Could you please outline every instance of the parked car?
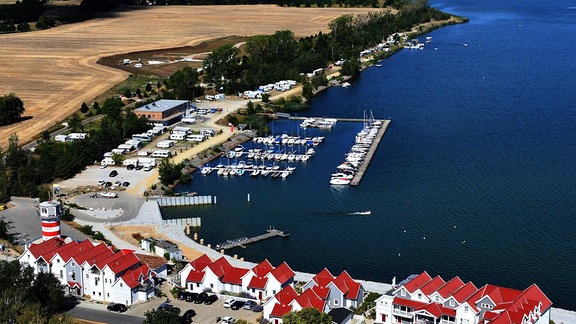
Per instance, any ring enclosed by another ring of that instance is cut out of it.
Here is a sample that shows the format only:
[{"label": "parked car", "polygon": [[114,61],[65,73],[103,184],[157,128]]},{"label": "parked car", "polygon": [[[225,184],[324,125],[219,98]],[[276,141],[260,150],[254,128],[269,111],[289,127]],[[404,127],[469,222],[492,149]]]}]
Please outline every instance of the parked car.
[{"label": "parked car", "polygon": [[112,170],[109,175],[110,177],[114,177],[118,175],[118,172],[116,170]]},{"label": "parked car", "polygon": [[196,298],[194,302],[197,304],[205,303],[203,302],[208,298],[208,294],[205,292],[201,292]]},{"label": "parked car", "polygon": [[115,181],[114,184],[116,186],[121,186],[122,185],[121,181]]},{"label": "parked car", "polygon": [[97,184],[100,186],[104,185],[106,182],[105,180],[98,180]]},{"label": "parked car", "polygon": [[206,299],[204,303],[208,305],[210,305],[217,301],[218,300],[218,296],[214,294],[211,295],[207,297],[209,298]]},{"label": "parked car", "polygon": [[251,310],[252,308],[252,307],[256,305],[256,302],[252,300],[247,300],[244,305],[243,308],[243,309],[247,310]]},{"label": "parked car", "polygon": [[236,300],[230,307],[230,309],[235,310],[241,309],[245,304],[245,302],[241,300]]},{"label": "parked car", "polygon": [[257,305],[255,305],[250,309],[254,312],[262,312],[263,310],[263,306],[261,305],[255,304]]},{"label": "parked car", "polygon": [[161,304],[160,304],[157,309],[158,310],[162,310],[175,307],[173,305],[166,302],[165,302]]},{"label": "parked car", "polygon": [[181,322],[187,324],[192,323],[192,317],[196,316],[196,312],[192,309],[190,309],[185,312],[184,313],[181,317]]},{"label": "parked car", "polygon": [[131,170],[135,169],[135,166],[132,164],[128,164],[127,166],[127,170]]},{"label": "parked car", "polygon": [[190,293],[189,292],[185,291],[179,291],[177,297],[180,300],[185,300],[186,296]]},{"label": "parked car", "polygon": [[230,316],[225,316],[227,317],[222,318],[222,323],[229,324],[235,323],[236,322],[235,318],[234,318]]},{"label": "parked car", "polygon": [[235,298],[230,298],[226,300],[223,305],[226,308],[230,308],[231,306],[236,300]]},{"label": "parked car", "polygon": [[127,306],[123,304],[117,303],[112,303],[107,306],[107,310],[110,311],[118,312],[119,313],[127,311]]},{"label": "parked car", "polygon": [[195,302],[196,298],[197,300],[198,294],[198,293],[189,292],[186,296],[185,299],[186,302]]}]

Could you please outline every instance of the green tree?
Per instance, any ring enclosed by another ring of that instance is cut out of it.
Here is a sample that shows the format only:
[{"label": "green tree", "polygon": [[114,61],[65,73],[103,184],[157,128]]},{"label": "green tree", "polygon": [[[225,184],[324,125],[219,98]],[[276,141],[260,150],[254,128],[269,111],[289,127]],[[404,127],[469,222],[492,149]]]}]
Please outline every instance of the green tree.
[{"label": "green tree", "polygon": [[144,324],[180,324],[181,322],[179,315],[177,310],[173,308],[165,308],[167,309],[156,310],[152,309],[147,311],[144,315],[145,317]]},{"label": "green tree", "polygon": [[101,109],[99,103],[95,101],[93,105],[93,107],[97,114],[100,114],[101,113]]},{"label": "green tree", "polygon": [[132,93],[130,89],[126,88],[123,95],[127,98],[130,99],[132,97]]},{"label": "green tree", "polygon": [[22,100],[17,97],[14,93],[4,96],[0,97],[0,126],[10,124],[16,122],[24,112],[25,110]]},{"label": "green tree", "polygon": [[174,93],[178,99],[187,100],[193,99],[195,95],[195,90],[199,80],[198,74],[196,70],[190,67],[185,67],[171,75],[168,81],[169,86],[173,89]]},{"label": "green tree", "polygon": [[69,128],[71,132],[79,132],[83,131],[83,127],[82,121],[80,117],[77,113],[73,113],[69,119],[68,122],[68,128]]},{"label": "green tree", "polygon": [[181,163],[177,164],[172,163],[167,159],[163,159],[159,166],[158,170],[161,182],[167,186],[172,184],[181,177],[183,165]]},{"label": "green tree", "polygon": [[203,68],[206,74],[207,80],[213,81],[217,89],[219,89],[223,86],[228,83],[229,80],[237,78],[240,64],[240,58],[238,57],[240,50],[231,44],[227,44],[216,49],[205,58],[203,62]]},{"label": "green tree", "polygon": [[29,24],[27,23],[21,23],[17,25],[17,30],[20,32],[27,32],[31,29]]},{"label": "green tree", "polygon": [[145,87],[145,89],[148,93],[149,92],[152,90],[152,86],[151,83],[147,83]]},{"label": "green tree", "polygon": [[331,317],[326,314],[321,312],[314,308],[305,308],[297,312],[291,312],[283,316],[283,323],[288,324],[308,324],[312,323],[317,324],[331,324]]},{"label": "green tree", "polygon": [[81,113],[85,114],[89,111],[89,107],[88,106],[84,101],[81,106],[80,111]]},{"label": "green tree", "polygon": [[311,84],[308,80],[307,80],[303,82],[303,86],[302,95],[304,98],[309,99],[313,96],[313,88]]}]

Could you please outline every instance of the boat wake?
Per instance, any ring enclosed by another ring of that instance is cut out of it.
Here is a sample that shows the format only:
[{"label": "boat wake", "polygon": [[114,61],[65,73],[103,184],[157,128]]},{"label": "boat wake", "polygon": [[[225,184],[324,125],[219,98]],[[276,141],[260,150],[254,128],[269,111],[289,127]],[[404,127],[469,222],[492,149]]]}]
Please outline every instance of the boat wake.
[{"label": "boat wake", "polygon": [[371,211],[370,210],[366,210],[364,211],[360,211],[348,213],[348,215],[370,215],[371,213]]}]

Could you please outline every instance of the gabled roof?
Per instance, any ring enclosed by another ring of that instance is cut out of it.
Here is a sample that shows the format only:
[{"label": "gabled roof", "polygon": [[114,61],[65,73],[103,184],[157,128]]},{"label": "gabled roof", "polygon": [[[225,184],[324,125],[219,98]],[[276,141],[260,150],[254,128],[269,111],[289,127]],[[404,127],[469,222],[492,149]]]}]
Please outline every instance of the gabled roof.
[{"label": "gabled roof", "polygon": [[205,254],[203,254],[203,255],[194,260],[190,262],[190,264],[194,270],[200,271],[204,270],[205,267],[212,263],[212,260]]},{"label": "gabled roof", "polygon": [[414,293],[417,289],[421,287],[428,282],[428,281],[432,279],[429,274],[425,271],[424,271],[413,279],[408,282],[404,285],[404,288],[410,293]]},{"label": "gabled roof", "polygon": [[353,300],[357,300],[360,290],[361,284],[357,282],[344,270],[337,278],[333,280],[334,285],[342,292],[345,298]]},{"label": "gabled roof", "polygon": [[303,308],[316,308],[318,311],[323,312],[325,307],[326,301],[321,298],[317,295],[315,293],[312,289],[307,289],[299,296],[295,298],[295,302],[296,302]]},{"label": "gabled roof", "polygon": [[298,298],[298,294],[295,290],[291,285],[288,285],[275,295],[274,296],[274,297],[279,304],[286,305],[290,304],[297,296]]},{"label": "gabled roof", "polygon": [[521,293],[521,291],[516,290],[508,288],[500,287],[488,284],[487,284],[477,290],[473,295],[469,297],[466,301],[476,313],[479,311],[476,305],[481,298],[488,297],[496,305],[503,303],[507,303],[512,301],[518,297]]},{"label": "gabled roof", "polygon": [[431,294],[443,285],[445,284],[445,282],[440,276],[436,276],[431,280],[429,281],[423,286],[420,289],[424,295],[428,296]]},{"label": "gabled roof", "polygon": [[457,276],[448,281],[436,291],[442,298],[446,299],[456,291],[462,287],[464,286],[464,282]]},{"label": "gabled roof", "polygon": [[113,253],[113,254],[106,256],[108,257],[98,259],[94,259],[97,261],[93,264],[90,264],[94,266],[95,265],[98,269],[102,270],[106,265],[115,261],[119,259],[125,255],[121,253]]},{"label": "gabled roof", "polygon": [[222,279],[223,277],[230,268],[232,268],[232,265],[227,261],[225,257],[222,257],[207,266],[219,279]]},{"label": "gabled roof", "polygon": [[433,316],[437,318],[439,318],[443,315],[454,317],[456,316],[456,311],[453,309],[447,308],[437,303],[432,302],[432,303],[427,304],[420,307],[416,309],[416,312],[426,312]]},{"label": "gabled roof", "polygon": [[51,251],[53,251],[59,248],[60,247],[65,245],[64,240],[60,239],[62,238],[55,237],[37,244],[31,244],[29,248],[28,249],[33,256],[37,259],[41,256]]},{"label": "gabled roof", "polygon": [[107,264],[108,268],[115,274],[119,274],[120,272],[124,271],[137,264],[139,265],[140,264],[140,260],[136,257],[134,253],[131,253],[124,255],[120,258],[112,262]]},{"label": "gabled roof", "polygon": [[[513,323],[511,324],[521,323],[525,317],[528,318],[531,312],[536,315],[545,313],[552,306],[552,302],[550,300],[540,289],[535,283],[522,292],[514,301],[510,303],[508,309],[495,317],[491,323],[496,324],[502,324]],[[538,312],[534,311],[538,308]]]},{"label": "gabled roof", "polygon": [[63,252],[71,249],[78,245],[78,242],[74,241],[70,241],[72,242],[66,243],[62,246],[61,246],[42,255],[41,257],[45,259],[46,261],[51,262],[52,258],[56,255],[55,254],[61,251]]},{"label": "gabled roof", "polygon": [[318,285],[316,285],[311,288],[319,297],[323,299],[327,299],[329,295],[330,291],[330,288],[328,287],[322,287]]},{"label": "gabled roof", "polygon": [[276,303],[273,308],[270,314],[271,317],[275,317],[280,318],[284,316],[286,314],[292,311],[292,306],[290,305],[285,305]]},{"label": "gabled roof", "polygon": [[85,251],[75,255],[72,257],[76,262],[77,264],[81,265],[85,262],[88,261],[89,264],[92,265],[98,260],[109,256],[113,254],[113,251],[109,247],[104,244],[96,244],[95,246]]},{"label": "gabled roof", "polygon": [[242,277],[250,270],[242,268],[232,267],[228,269],[224,275],[221,280],[222,283],[228,283],[232,284],[241,285],[242,283]]},{"label": "gabled roof", "polygon": [[81,288],[81,285],[77,282],[72,281],[68,281],[67,283],[68,287],[72,288],[76,287]]},{"label": "gabled roof", "polygon": [[126,284],[126,285],[132,289],[136,287],[141,284],[141,280],[149,276],[151,271],[148,265],[142,265],[137,268],[132,270],[127,271],[121,278]]},{"label": "gabled roof", "polygon": [[286,262],[284,262],[270,272],[270,275],[274,276],[274,277],[280,284],[284,284],[285,283],[295,276],[295,275],[294,271],[290,268]]},{"label": "gabled roof", "polygon": [[471,282],[470,281],[467,283],[455,292],[452,296],[458,303],[462,303],[463,302],[477,290],[476,286]]},{"label": "gabled roof", "polygon": [[321,287],[325,287],[336,278],[330,273],[330,271],[326,268],[322,270],[311,279],[317,284],[317,285]]},{"label": "gabled roof", "polygon": [[64,250],[62,251],[59,250],[57,253],[62,259],[64,263],[69,262],[70,258],[81,253],[86,253],[86,252],[94,247],[94,244],[89,240],[85,240],[73,246],[73,248]]},{"label": "gabled roof", "polygon": [[202,283],[203,279],[205,275],[205,272],[192,269],[189,273],[186,279],[186,282],[198,283]]},{"label": "gabled roof", "polygon": [[251,269],[255,276],[259,277],[263,277],[265,276],[275,268],[271,265],[271,263],[266,259]]}]

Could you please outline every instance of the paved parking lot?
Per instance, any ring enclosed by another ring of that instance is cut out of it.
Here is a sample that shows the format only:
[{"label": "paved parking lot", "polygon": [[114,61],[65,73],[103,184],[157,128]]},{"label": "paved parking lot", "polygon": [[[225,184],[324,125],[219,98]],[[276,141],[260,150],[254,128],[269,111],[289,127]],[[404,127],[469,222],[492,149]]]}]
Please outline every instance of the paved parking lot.
[{"label": "paved parking lot", "polygon": [[[138,170],[129,170],[124,166],[109,166],[103,169],[98,166],[88,166],[86,169],[72,178],[58,183],[60,186],[63,193],[77,193],[73,192],[76,190],[86,191],[82,189],[88,187],[94,187],[90,190],[98,189],[98,181],[102,180],[113,183],[117,181],[124,182],[129,182],[131,186],[138,183],[144,179],[150,176],[150,171]],[[117,170],[118,176],[110,177],[111,170]]]},{"label": "paved parking lot", "polygon": [[[170,298],[170,303],[181,309],[181,316],[187,309],[193,309],[197,315],[193,319],[193,323],[217,323],[217,317],[233,316],[236,320],[242,319],[248,321],[248,323],[258,323],[257,320],[261,315],[261,313],[257,313],[247,310],[242,309],[234,311],[228,308],[223,308],[223,302],[232,296],[218,295],[219,299],[212,305],[198,304],[181,300]],[[138,316],[144,316],[147,310],[155,309],[167,299],[165,298],[155,298],[147,302],[134,306],[126,312],[127,315]],[[163,290],[167,290],[168,285],[165,285]]]}]

